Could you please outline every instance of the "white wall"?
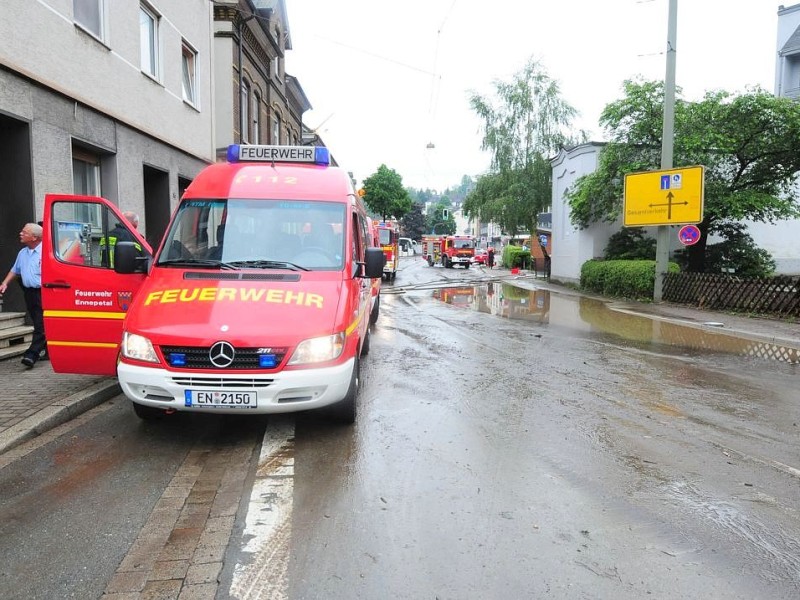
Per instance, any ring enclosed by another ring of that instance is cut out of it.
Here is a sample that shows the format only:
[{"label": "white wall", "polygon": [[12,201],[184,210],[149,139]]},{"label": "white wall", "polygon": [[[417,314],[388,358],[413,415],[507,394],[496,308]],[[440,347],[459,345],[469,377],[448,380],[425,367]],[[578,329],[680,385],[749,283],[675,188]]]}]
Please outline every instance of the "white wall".
[{"label": "white wall", "polygon": [[592,142],[577,146],[569,150],[561,150],[558,156],[551,161],[553,168],[552,184],[553,188],[551,268],[551,277],[556,280],[576,283],[580,281],[580,270],[584,262],[593,258],[601,257],[611,235],[620,229],[621,223],[611,225],[598,224],[581,231],[571,223],[569,207],[564,196],[568,188],[580,177],[596,170],[602,144]]}]

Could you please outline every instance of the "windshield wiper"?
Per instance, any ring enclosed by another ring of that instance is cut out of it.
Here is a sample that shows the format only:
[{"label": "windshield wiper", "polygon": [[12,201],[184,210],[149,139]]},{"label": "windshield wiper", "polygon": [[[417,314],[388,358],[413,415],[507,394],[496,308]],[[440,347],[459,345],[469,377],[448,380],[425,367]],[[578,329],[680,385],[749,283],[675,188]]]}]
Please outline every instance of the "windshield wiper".
[{"label": "windshield wiper", "polygon": [[166,265],[173,266],[185,266],[203,268],[216,268],[228,270],[236,270],[236,267],[229,263],[217,260],[211,259],[183,258],[178,258],[174,259],[170,259],[162,260],[157,263],[158,266],[162,266]]},{"label": "windshield wiper", "polygon": [[233,261],[229,264],[235,267],[262,268],[269,268],[293,270],[309,271],[310,269],[297,264],[286,261],[268,260],[260,259],[262,260],[245,260]]}]

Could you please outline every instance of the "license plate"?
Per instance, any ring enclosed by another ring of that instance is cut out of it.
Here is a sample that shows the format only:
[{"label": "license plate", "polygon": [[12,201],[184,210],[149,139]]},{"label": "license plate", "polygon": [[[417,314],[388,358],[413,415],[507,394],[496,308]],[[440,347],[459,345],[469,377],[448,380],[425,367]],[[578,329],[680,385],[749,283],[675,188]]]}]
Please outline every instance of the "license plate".
[{"label": "license plate", "polygon": [[257,396],[256,392],[209,391],[195,390],[185,390],[185,407],[192,407],[236,408],[255,408],[257,405]]}]

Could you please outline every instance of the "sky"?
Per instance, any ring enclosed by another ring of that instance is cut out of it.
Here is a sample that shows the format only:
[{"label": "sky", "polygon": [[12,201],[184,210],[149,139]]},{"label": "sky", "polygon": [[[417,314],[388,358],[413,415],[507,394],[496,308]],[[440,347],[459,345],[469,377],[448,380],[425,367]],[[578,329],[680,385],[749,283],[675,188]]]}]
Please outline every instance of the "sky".
[{"label": "sky", "polygon": [[[559,82],[563,98],[580,113],[573,126],[588,132],[590,141],[604,141],[607,137],[597,123],[604,106],[622,97],[622,82],[640,76],[651,81],[665,79],[668,0],[408,0],[401,2],[378,0],[285,0],[293,49],[287,52],[286,71],[297,78],[313,108],[303,115],[304,124],[319,133],[341,167],[352,172],[359,184],[383,164],[398,172],[405,186],[440,191],[459,185],[464,175],[477,177],[489,169],[490,155],[481,149],[481,123],[468,104],[471,93],[493,98],[495,81],[510,81],[532,57],[540,61],[551,77]],[[676,80],[686,100],[700,99],[710,89],[743,92],[751,85],[774,91],[778,0],[678,0]]]}]

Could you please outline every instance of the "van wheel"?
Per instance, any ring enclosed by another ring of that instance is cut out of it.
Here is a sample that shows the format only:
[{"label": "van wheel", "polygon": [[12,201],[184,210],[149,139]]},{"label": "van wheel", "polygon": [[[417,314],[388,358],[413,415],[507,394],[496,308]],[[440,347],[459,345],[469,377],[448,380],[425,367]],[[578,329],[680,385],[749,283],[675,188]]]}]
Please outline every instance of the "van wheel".
[{"label": "van wheel", "polygon": [[380,304],[380,294],[376,298],[370,317],[370,325],[374,325],[376,323],[379,316]]},{"label": "van wheel", "polygon": [[356,421],[357,407],[357,400],[360,384],[360,360],[356,357],[349,387],[346,397],[337,403],[330,406],[330,419],[335,422],[343,424],[352,424]]},{"label": "van wheel", "polygon": [[165,410],[143,405],[133,402],[133,408],[135,413],[141,420],[156,420],[162,418],[165,414]]},{"label": "van wheel", "polygon": [[371,328],[372,327],[368,326],[362,345],[361,350],[361,356],[365,356],[369,354],[371,339]]}]

